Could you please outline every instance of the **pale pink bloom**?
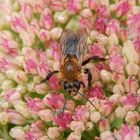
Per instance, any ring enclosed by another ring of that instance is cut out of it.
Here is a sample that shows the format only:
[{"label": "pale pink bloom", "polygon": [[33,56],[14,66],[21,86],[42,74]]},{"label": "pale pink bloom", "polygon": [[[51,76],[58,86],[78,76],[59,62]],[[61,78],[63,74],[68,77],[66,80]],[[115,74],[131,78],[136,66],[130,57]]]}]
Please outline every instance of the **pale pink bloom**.
[{"label": "pale pink bloom", "polygon": [[24,128],[20,127],[21,126],[18,126],[11,128],[9,133],[12,138],[23,140],[27,140],[25,139],[26,135]]},{"label": "pale pink bloom", "polygon": [[125,64],[123,59],[122,55],[116,52],[115,54],[115,52],[111,54],[110,57],[109,62],[110,60],[110,64],[109,64],[111,69],[114,71],[118,72],[119,73],[123,73]]},{"label": "pale pink bloom", "polygon": [[101,133],[101,137],[100,135],[101,139],[102,140],[115,140],[113,135],[111,131],[103,131],[105,132]]},{"label": "pale pink bloom", "polygon": [[134,111],[131,111],[127,112],[127,114],[125,118],[125,121],[129,124],[134,125],[138,123],[140,119],[140,116],[138,112]]},{"label": "pale pink bloom", "polygon": [[70,123],[71,123],[72,119],[72,114],[67,112],[63,112],[65,113],[61,113],[53,118],[55,123],[62,128],[65,128],[63,129],[67,128]]},{"label": "pale pink bloom", "polygon": [[46,93],[48,89],[48,88],[47,84],[43,83],[41,84],[39,84],[35,85],[35,91],[40,94],[46,94]]},{"label": "pale pink bloom", "polygon": [[27,97],[27,104],[30,110],[34,112],[39,112],[41,110],[45,109],[45,105],[41,99],[40,98],[36,98],[32,99],[30,96],[28,99]]},{"label": "pale pink bloom", "polygon": [[104,98],[104,94],[103,90],[101,86],[96,85],[95,87],[94,85],[93,89],[92,87],[89,93],[89,97],[95,97],[93,98],[97,97],[99,99],[103,99]]},{"label": "pale pink bloom", "polygon": [[126,112],[125,108],[118,106],[115,111],[115,113],[116,117],[120,118],[124,118],[126,114]]},{"label": "pale pink bloom", "polygon": [[109,17],[110,16],[110,12],[107,6],[105,5],[99,5],[96,10],[98,18],[99,17]]},{"label": "pale pink bloom", "polygon": [[56,27],[52,29],[51,28],[50,34],[51,32],[51,39],[56,40],[58,40],[61,36],[62,30],[64,30],[60,27]]},{"label": "pale pink bloom", "polygon": [[44,136],[45,134],[45,130],[44,132],[45,126],[45,125],[43,121],[39,120],[37,120],[37,121],[32,123],[29,130],[27,131],[26,132],[26,140],[39,140],[39,138]]},{"label": "pale pink bloom", "polygon": [[91,56],[96,56],[103,57],[105,54],[105,49],[103,45],[99,43],[94,43],[90,48],[90,52]]},{"label": "pale pink bloom", "polygon": [[50,97],[43,98],[45,99],[43,100],[45,104],[52,108],[53,109],[62,109],[64,104],[64,95],[62,94],[53,93],[53,95],[52,93]]},{"label": "pale pink bloom", "polygon": [[93,23],[93,19],[91,18],[81,17],[79,23],[80,21],[80,27],[88,29],[92,29]]},{"label": "pale pink bloom", "polygon": [[106,116],[110,115],[111,111],[112,113],[113,107],[113,102],[106,100],[101,100],[99,108],[99,112],[104,116]]},{"label": "pale pink bloom", "polygon": [[86,122],[85,127],[86,131],[91,131],[92,130],[94,126],[92,122],[91,121],[87,121],[89,122]]},{"label": "pale pink bloom", "polygon": [[100,120],[98,125],[100,126],[98,126],[100,131],[101,132],[105,131],[110,130],[110,125],[108,120],[103,118],[103,119]]},{"label": "pale pink bloom", "polygon": [[0,70],[4,72],[9,69],[12,63],[12,62],[5,58],[0,58]]},{"label": "pale pink bloom", "polygon": [[3,96],[4,100],[10,102],[8,103],[13,103],[17,101],[21,100],[21,94],[20,93],[15,90],[17,89],[11,89],[9,90],[5,92],[4,92]]},{"label": "pale pink bloom", "polygon": [[60,136],[60,129],[57,127],[49,127],[47,132],[47,136],[48,134],[49,138],[54,139],[58,139]]},{"label": "pale pink bloom", "polygon": [[131,8],[131,6],[128,0],[122,0],[117,4],[116,11],[117,9],[117,13],[119,16],[123,16],[127,14]]},{"label": "pale pink bloom", "polygon": [[5,32],[1,32],[0,35],[0,46],[3,51],[9,55],[13,56],[13,57],[17,55],[19,52],[19,47],[18,49],[19,46],[17,42],[13,40],[10,34],[11,33]]},{"label": "pale pink bloom", "polygon": [[70,12],[74,14],[75,13],[79,12],[81,8],[81,5],[80,0],[68,0],[65,6],[66,6],[66,7]]},{"label": "pale pink bloom", "polygon": [[48,5],[50,0],[38,0],[33,2],[32,1],[33,11],[36,13],[42,13],[46,6],[47,5]]},{"label": "pale pink bloom", "polygon": [[33,33],[37,35],[40,33],[38,33],[39,31],[39,25],[37,20],[36,19],[32,19],[32,21],[30,23],[29,27],[32,32]]},{"label": "pale pink bloom", "polygon": [[134,94],[130,93],[122,97],[121,101],[124,107],[128,110],[133,110],[137,107],[138,103],[137,98]]},{"label": "pale pink bloom", "polygon": [[120,22],[118,20],[114,19],[113,19],[109,21],[107,25],[106,30],[107,35],[110,35],[116,33],[117,34],[120,30]]},{"label": "pale pink bloom", "polygon": [[39,33],[39,37],[41,41],[46,42],[44,41],[49,41],[50,39],[50,32],[44,29],[41,29]]},{"label": "pale pink bloom", "polygon": [[94,0],[87,0],[87,7],[91,9],[94,9],[96,5],[96,1]]},{"label": "pale pink bloom", "polygon": [[17,70],[15,74],[14,79],[17,83],[22,84],[28,81],[28,79],[27,75],[24,71],[20,70]]},{"label": "pale pink bloom", "polygon": [[120,47],[117,46],[119,45],[111,45],[108,50],[108,52],[110,55],[116,53],[121,53],[121,51]]},{"label": "pale pink bloom", "polygon": [[125,80],[125,75],[121,73],[115,72],[112,74],[112,80],[116,83],[120,84],[124,82]]},{"label": "pale pink bloom", "polygon": [[41,27],[45,28],[45,29],[49,30],[53,27],[54,23],[53,24],[53,19],[51,11],[47,8],[45,9],[44,10],[41,15],[40,23]]},{"label": "pale pink bloom", "polygon": [[22,5],[21,6],[21,13],[26,19],[30,20],[33,14],[33,12],[32,7],[28,4],[24,4]]},{"label": "pale pink bloom", "polygon": [[127,124],[124,125],[123,124],[120,131],[116,131],[114,132],[115,136],[117,139],[126,140],[138,140],[139,136],[138,137],[139,133],[139,129],[138,126],[130,126]]},{"label": "pale pink bloom", "polygon": [[0,124],[4,125],[7,124],[9,117],[8,113],[3,111],[4,112],[0,112]]},{"label": "pale pink bloom", "polygon": [[66,104],[67,111],[68,110],[73,111],[75,107],[75,102],[72,100],[68,100]]},{"label": "pale pink bloom", "polygon": [[88,9],[83,9],[81,12],[81,16],[87,18],[91,18],[92,16],[92,11],[91,10],[87,8]]},{"label": "pale pink bloom", "polygon": [[115,84],[113,88],[113,94],[114,92],[117,96],[118,94],[121,95],[125,93],[125,89],[123,85],[121,84]]},{"label": "pale pink bloom", "polygon": [[29,59],[28,61],[27,59],[24,65],[25,72],[33,74],[37,74],[37,64],[33,59]]},{"label": "pale pink bloom", "polygon": [[98,123],[101,118],[101,114],[99,112],[95,111],[91,112],[93,113],[90,113],[90,120],[95,123]]},{"label": "pale pink bloom", "polygon": [[138,84],[136,80],[136,79],[129,77],[131,78],[126,79],[124,82],[124,84],[126,92],[131,93],[135,93],[136,92],[138,88]]},{"label": "pale pink bloom", "polygon": [[9,117],[7,118],[9,118],[8,121],[10,123],[17,125],[24,125],[26,123],[26,119],[19,113],[15,110],[13,109],[7,109],[6,111]]},{"label": "pale pink bloom", "polygon": [[56,76],[52,76],[49,80],[48,83],[51,90],[55,90],[54,91],[59,89],[60,87],[59,82]]},{"label": "pale pink bloom", "polygon": [[52,11],[60,11],[64,10],[64,2],[59,0],[51,0],[49,6]]},{"label": "pale pink bloom", "polygon": [[75,110],[75,112],[73,116],[73,119],[76,121],[81,121],[85,122],[88,121],[89,117],[89,113],[88,109],[84,106],[78,106]]},{"label": "pale pink bloom", "polygon": [[40,119],[46,122],[48,122],[52,121],[53,115],[52,111],[50,109],[47,109],[39,111],[39,115]]},{"label": "pale pink bloom", "polygon": [[28,24],[25,17],[20,14],[16,13],[14,13],[12,17],[11,23],[11,27],[15,32],[19,32],[19,33],[24,30],[27,30]]},{"label": "pale pink bloom", "polygon": [[107,18],[101,17],[97,17],[93,26],[94,29],[101,33],[104,33],[105,32],[108,20]]},{"label": "pale pink bloom", "polygon": [[83,132],[85,129],[84,122],[82,121],[72,121],[70,124],[70,128],[71,130],[76,132],[79,133]]},{"label": "pale pink bloom", "polygon": [[47,76],[49,69],[49,67],[47,63],[43,61],[42,62],[40,58],[40,61],[38,65],[37,66],[38,75],[44,78]]},{"label": "pale pink bloom", "polygon": [[67,138],[67,140],[81,140],[81,134],[77,134],[76,132],[71,132]]}]

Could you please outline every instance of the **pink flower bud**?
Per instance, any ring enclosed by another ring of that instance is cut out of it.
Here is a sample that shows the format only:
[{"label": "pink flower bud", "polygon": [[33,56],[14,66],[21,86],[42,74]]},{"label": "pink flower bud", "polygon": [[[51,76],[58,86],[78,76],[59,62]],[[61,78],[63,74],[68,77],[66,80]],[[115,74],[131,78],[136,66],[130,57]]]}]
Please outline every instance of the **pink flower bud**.
[{"label": "pink flower bud", "polygon": [[60,11],[64,10],[64,2],[59,0],[51,0],[50,4],[49,5],[50,9],[53,11]]},{"label": "pink flower bud", "polygon": [[119,43],[118,36],[115,34],[111,34],[108,38],[108,42],[110,46],[113,45],[118,45]]},{"label": "pink flower bud", "polygon": [[76,108],[75,113],[73,117],[74,120],[77,121],[81,121],[86,122],[89,118],[89,113],[86,107],[84,106],[80,106]]},{"label": "pink flower bud", "polygon": [[138,65],[133,63],[129,63],[128,65],[127,63],[126,70],[126,71],[129,76],[136,75],[134,76],[138,75],[139,70],[139,66]]},{"label": "pink flower bud", "polygon": [[28,81],[28,79],[27,75],[24,71],[20,70],[18,70],[15,74],[14,79],[17,83],[22,84]]},{"label": "pink flower bud", "polygon": [[47,8],[45,9],[44,10],[41,15],[40,23],[41,27],[46,28],[44,29],[50,30],[53,26],[54,25],[51,11],[49,11],[51,10]]},{"label": "pink flower bud", "polygon": [[106,131],[111,129],[110,128],[109,121],[106,119],[101,119],[99,122],[99,128],[100,132]]},{"label": "pink flower bud", "polygon": [[136,92],[138,88],[138,84],[136,80],[133,78],[129,78],[127,79],[126,79],[124,83],[126,92],[131,93],[135,93]]},{"label": "pink flower bud", "polygon": [[116,130],[115,135],[115,137],[118,139],[127,140],[125,139],[130,140],[138,140],[139,138],[139,130],[138,126],[130,126],[127,124],[123,125],[122,125],[121,129],[118,133]]},{"label": "pink flower bud", "polygon": [[64,129],[68,127],[68,126],[71,122],[72,121],[72,117],[71,113],[67,113],[69,112],[65,113],[65,112],[60,114],[59,115],[54,117],[54,122],[59,126],[62,128],[64,128]]},{"label": "pink flower bud", "polygon": [[70,133],[70,134],[67,138],[67,140],[81,140],[81,134],[77,134],[74,132]]},{"label": "pink flower bud", "polygon": [[119,72],[114,72],[112,75],[112,80],[116,83],[120,84],[124,82],[125,81],[125,77],[124,74],[118,73]]},{"label": "pink flower bud", "polygon": [[47,109],[39,111],[39,116],[41,119],[42,120],[46,122],[48,122],[52,121],[52,119],[53,115],[51,110],[50,109]]},{"label": "pink flower bud", "polygon": [[85,127],[86,131],[91,131],[92,130],[94,126],[92,122],[91,121],[87,121],[89,122],[86,122]]},{"label": "pink flower bud", "polygon": [[125,64],[122,56],[118,53],[115,53],[115,52],[111,54],[110,59],[110,64],[109,64],[111,69],[114,71],[121,73],[123,73],[124,68],[124,64]]},{"label": "pink flower bud", "polygon": [[90,9],[83,9],[81,12],[81,16],[86,18],[90,18],[92,15],[92,13]]},{"label": "pink flower bud", "polygon": [[21,5],[21,13],[26,19],[30,20],[33,14],[32,7],[28,4],[25,4]]},{"label": "pink flower bud", "polygon": [[99,111],[103,116],[107,116],[112,112],[113,106],[113,102],[105,100],[102,100],[100,104]]},{"label": "pink flower bud", "polygon": [[137,107],[138,103],[137,98],[135,95],[130,93],[131,94],[127,94],[127,95],[122,97],[121,101],[124,106],[125,109],[128,110],[133,110]]},{"label": "pink flower bud", "polygon": [[114,137],[111,131],[105,131],[101,133],[101,140],[114,140]]},{"label": "pink flower bud", "polygon": [[117,118],[124,118],[126,114],[126,112],[125,108],[118,106],[115,111],[115,114]]},{"label": "pink flower bud", "polygon": [[11,128],[9,133],[11,137],[16,139],[25,140],[26,135],[24,129],[22,127],[18,126]]},{"label": "pink flower bud", "polygon": [[69,16],[68,11],[63,11],[61,12],[56,12],[54,15],[54,19],[56,23],[65,24],[68,20]]},{"label": "pink flower bud", "polygon": [[56,40],[60,38],[62,32],[62,28],[58,27],[53,28],[50,32],[51,36],[51,39]]},{"label": "pink flower bud", "polygon": [[125,93],[125,89],[123,85],[121,84],[115,84],[113,88],[113,93],[118,94],[124,94]]},{"label": "pink flower bud", "polygon": [[132,41],[128,40],[129,41],[124,42],[124,46],[122,51],[124,56],[127,58],[128,62],[132,62],[133,63],[138,64],[139,60],[139,56],[135,49]]},{"label": "pink flower bud", "polygon": [[15,109],[15,110],[20,113],[26,118],[27,118],[27,119],[31,117],[31,115],[29,109],[28,109],[26,104],[24,103],[26,102],[20,101],[16,101],[16,103],[15,101],[13,105]]},{"label": "pink flower bud", "polygon": [[105,50],[103,45],[98,43],[94,43],[91,47],[90,52],[91,55],[102,57],[105,55]]},{"label": "pink flower bud", "polygon": [[4,125],[7,124],[8,120],[9,120],[9,116],[8,113],[4,112],[0,112],[0,124]]},{"label": "pink flower bud", "polygon": [[26,122],[25,118],[19,113],[13,109],[7,109],[6,111],[9,117],[7,118],[9,118],[8,121],[10,123],[17,125],[24,125]]},{"label": "pink flower bud", "polygon": [[90,120],[95,123],[99,122],[99,121],[101,118],[101,114],[99,112],[95,111],[93,111],[90,115]]},{"label": "pink flower bud", "polygon": [[44,41],[49,41],[50,39],[50,32],[44,29],[41,29],[39,33],[39,37],[41,41],[46,42]]},{"label": "pink flower bud", "polygon": [[27,97],[27,104],[30,110],[34,112],[39,112],[41,110],[45,109],[45,105],[41,99],[40,98],[36,98],[32,99],[30,96],[28,99]]},{"label": "pink flower bud", "polygon": [[59,109],[63,108],[64,102],[64,95],[62,94],[58,94],[54,93],[53,95],[52,93],[50,97],[43,98],[45,99],[43,100],[46,105],[54,109]]},{"label": "pink flower bud", "polygon": [[130,111],[128,112],[127,113],[127,114],[125,118],[125,120],[128,124],[135,125],[138,121],[139,123],[140,117],[140,116],[138,112],[134,111]]},{"label": "pink flower bud", "polygon": [[73,131],[74,131],[79,134],[80,133],[84,131],[85,129],[84,122],[80,121],[72,121],[70,125],[70,129]]},{"label": "pink flower bud", "polygon": [[28,25],[25,17],[17,13],[14,13],[12,16],[11,24],[11,28],[15,31],[18,32],[22,32],[20,31],[26,30]]},{"label": "pink flower bud", "polygon": [[1,85],[1,89],[5,91],[9,90],[13,88],[14,88],[15,84],[14,85],[14,81],[10,80],[4,80]]},{"label": "pink flower bud", "polygon": [[68,0],[68,1],[65,6],[66,6],[66,7],[69,11],[70,12],[73,14],[74,14],[80,11],[81,9],[81,5],[79,0],[78,1],[72,0]]},{"label": "pink flower bud", "polygon": [[66,104],[67,111],[68,110],[73,111],[75,108],[75,102],[71,100],[68,100]]},{"label": "pink flower bud", "polygon": [[60,136],[60,129],[57,127],[49,127],[47,132],[47,136],[48,134],[49,138],[54,139],[58,139]]},{"label": "pink flower bud", "polygon": [[47,89],[48,91],[48,86],[44,83],[40,84],[39,84],[35,86],[35,91],[39,94],[46,94]]},{"label": "pink flower bud", "polygon": [[11,89],[5,92],[4,93],[3,95],[4,99],[10,103],[13,103],[17,101],[21,100],[21,94],[20,93],[15,90],[17,89]]},{"label": "pink flower bud", "polygon": [[104,83],[105,82],[110,82],[111,80],[111,73],[105,70],[101,70],[100,72],[100,76]]},{"label": "pink flower bud", "polygon": [[97,97],[99,99],[103,99],[104,97],[104,93],[102,87],[97,85],[98,86],[94,86],[93,89],[92,87],[89,93],[89,96],[92,97]]},{"label": "pink flower bud", "polygon": [[120,31],[120,24],[119,20],[113,19],[110,21],[109,22],[107,25],[106,31],[107,35],[116,34]]}]

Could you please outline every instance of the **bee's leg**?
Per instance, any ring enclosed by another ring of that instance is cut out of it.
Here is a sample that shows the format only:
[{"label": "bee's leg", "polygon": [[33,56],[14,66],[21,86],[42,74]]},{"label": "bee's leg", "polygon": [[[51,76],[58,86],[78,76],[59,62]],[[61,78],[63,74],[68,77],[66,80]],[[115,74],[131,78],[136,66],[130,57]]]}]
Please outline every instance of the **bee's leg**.
[{"label": "bee's leg", "polygon": [[50,79],[52,75],[58,73],[60,71],[54,70],[56,71],[49,72],[45,79],[44,79],[39,83],[38,84],[44,83],[46,81]]},{"label": "bee's leg", "polygon": [[66,109],[67,98],[65,98],[64,105],[63,106],[62,113],[64,113],[65,107]]},{"label": "bee's leg", "polygon": [[84,69],[84,73],[88,75],[88,86],[89,92],[91,87],[92,76],[91,71],[88,69]]},{"label": "bee's leg", "polygon": [[101,57],[96,56],[92,56],[90,57],[84,61],[82,62],[82,66],[86,65],[88,63],[92,60],[97,61],[106,61],[108,59]]}]

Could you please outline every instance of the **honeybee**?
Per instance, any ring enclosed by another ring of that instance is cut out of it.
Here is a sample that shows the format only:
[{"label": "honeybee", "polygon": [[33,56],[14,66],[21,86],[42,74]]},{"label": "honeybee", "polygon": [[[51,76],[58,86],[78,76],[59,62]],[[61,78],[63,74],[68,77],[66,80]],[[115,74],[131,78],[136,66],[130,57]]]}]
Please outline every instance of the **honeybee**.
[{"label": "honeybee", "polygon": [[88,89],[90,90],[92,78],[92,75],[89,69],[88,69],[82,69],[82,66],[86,65],[88,63],[92,60],[99,61],[103,61],[107,60],[104,58],[100,58],[97,56],[92,56],[87,59],[83,61],[83,57],[85,53],[87,44],[87,34],[86,29],[82,28],[75,32],[74,32],[69,29],[64,30],[60,39],[61,58],[60,67],[60,71],[56,70],[49,73],[44,80],[43,79],[40,83],[44,82],[50,78],[53,74],[59,73],[58,76],[58,78],[60,82],[60,84],[64,89],[66,91],[70,94],[72,93],[76,93],[74,95],[78,93],[85,98],[90,102],[84,95],[79,92],[79,90],[81,86],[85,87],[85,85],[82,81],[81,72],[84,70],[84,73],[87,74],[88,78]]}]

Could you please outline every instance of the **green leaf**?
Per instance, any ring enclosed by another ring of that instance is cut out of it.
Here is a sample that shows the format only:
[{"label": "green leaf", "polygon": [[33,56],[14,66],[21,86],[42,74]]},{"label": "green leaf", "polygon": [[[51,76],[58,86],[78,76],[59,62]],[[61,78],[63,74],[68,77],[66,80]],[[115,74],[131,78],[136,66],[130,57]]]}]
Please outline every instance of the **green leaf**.
[{"label": "green leaf", "polygon": [[111,129],[117,128],[118,130],[120,128],[124,121],[124,119],[122,118],[116,118],[111,124]]}]

